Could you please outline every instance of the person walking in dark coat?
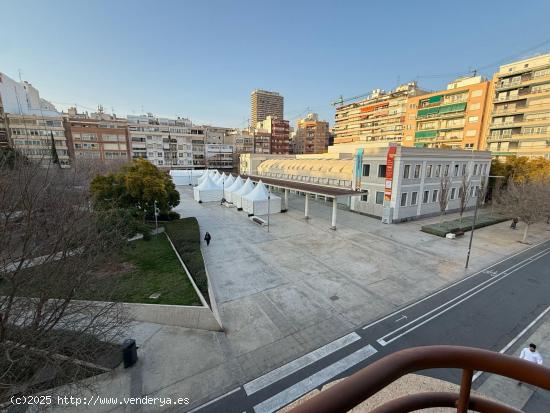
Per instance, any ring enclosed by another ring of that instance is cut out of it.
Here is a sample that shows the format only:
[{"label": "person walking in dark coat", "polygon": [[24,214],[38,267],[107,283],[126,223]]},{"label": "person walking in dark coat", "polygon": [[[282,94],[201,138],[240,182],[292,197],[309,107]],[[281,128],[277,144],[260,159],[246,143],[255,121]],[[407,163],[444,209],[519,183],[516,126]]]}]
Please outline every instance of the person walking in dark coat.
[{"label": "person walking in dark coat", "polygon": [[517,217],[516,217],[514,218],[513,218],[510,228],[515,230],[518,222],[519,221]]},{"label": "person walking in dark coat", "polygon": [[205,242],[206,240],[207,246],[209,246],[211,239],[211,234],[210,236],[209,232],[206,232],[205,236],[204,237]]}]

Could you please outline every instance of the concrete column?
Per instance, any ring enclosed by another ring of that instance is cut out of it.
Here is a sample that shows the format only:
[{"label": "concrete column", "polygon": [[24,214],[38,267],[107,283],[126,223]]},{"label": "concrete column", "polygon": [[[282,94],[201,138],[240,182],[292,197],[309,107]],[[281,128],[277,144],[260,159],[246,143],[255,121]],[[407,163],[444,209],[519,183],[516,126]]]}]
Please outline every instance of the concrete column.
[{"label": "concrete column", "polygon": [[336,230],[336,225],[337,207],[337,201],[336,197],[334,198],[333,198],[332,217],[332,224],[331,228],[332,230]]},{"label": "concrete column", "polygon": [[285,189],[284,192],[284,209],[287,210],[288,210],[288,199],[289,189]]},{"label": "concrete column", "polygon": [[307,193],[305,196],[305,218],[306,220],[309,219],[309,197]]}]

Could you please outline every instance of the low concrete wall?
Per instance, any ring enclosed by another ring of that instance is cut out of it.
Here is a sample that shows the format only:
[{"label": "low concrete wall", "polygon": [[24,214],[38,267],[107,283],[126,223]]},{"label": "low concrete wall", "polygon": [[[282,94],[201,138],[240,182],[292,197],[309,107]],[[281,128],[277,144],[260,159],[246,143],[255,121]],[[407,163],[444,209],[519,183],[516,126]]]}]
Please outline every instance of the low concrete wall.
[{"label": "low concrete wall", "polygon": [[192,306],[174,305],[152,304],[130,303],[122,303],[123,307],[128,313],[129,318],[136,321],[147,322],[191,328],[213,331],[221,331],[222,329],[212,310],[207,306]]}]

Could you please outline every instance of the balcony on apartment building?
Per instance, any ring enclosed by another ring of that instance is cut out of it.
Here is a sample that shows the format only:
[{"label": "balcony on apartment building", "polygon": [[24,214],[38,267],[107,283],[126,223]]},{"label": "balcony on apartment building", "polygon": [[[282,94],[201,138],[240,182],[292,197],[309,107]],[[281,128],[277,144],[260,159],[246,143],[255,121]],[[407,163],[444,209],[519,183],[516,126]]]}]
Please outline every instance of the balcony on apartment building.
[{"label": "balcony on apartment building", "polygon": [[543,73],[539,75],[535,75],[533,72],[528,74],[522,75],[520,79],[508,80],[502,80],[495,82],[495,91],[503,91],[508,89],[512,89],[518,87],[519,85],[523,86],[527,86],[531,85],[535,83],[550,81],[550,73]]}]

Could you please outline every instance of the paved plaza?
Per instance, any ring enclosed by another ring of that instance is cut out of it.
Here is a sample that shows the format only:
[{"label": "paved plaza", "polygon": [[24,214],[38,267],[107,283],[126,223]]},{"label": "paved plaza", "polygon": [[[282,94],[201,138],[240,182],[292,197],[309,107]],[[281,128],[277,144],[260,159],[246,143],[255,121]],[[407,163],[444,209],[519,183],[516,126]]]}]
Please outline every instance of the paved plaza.
[{"label": "paved plaza", "polygon": [[[526,247],[517,241],[522,238],[522,227],[513,232],[507,222],[476,230],[470,270],[463,270],[469,235],[455,240],[444,239],[419,231],[421,225],[438,221],[440,217],[392,225],[381,224],[381,220],[338,209],[337,230],[330,230],[331,203],[312,199],[309,208],[310,220],[303,218],[304,197],[290,195],[288,213],[271,215],[269,231],[248,219],[245,212],[221,206],[217,203],[199,204],[192,200],[192,187],[179,187],[182,203],[175,209],[184,217],[197,216],[203,236],[207,230],[213,236],[210,246],[203,245],[203,252],[225,332],[220,333],[141,323],[132,327],[131,335],[138,341],[140,360],[129,372],[120,369],[104,377],[96,390],[102,394],[134,396],[148,395],[155,396],[189,397],[193,405],[228,391],[266,372],[329,342],[382,315]],[[547,226],[540,224],[530,230],[530,242],[535,243],[550,237]]]}]

